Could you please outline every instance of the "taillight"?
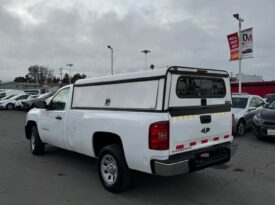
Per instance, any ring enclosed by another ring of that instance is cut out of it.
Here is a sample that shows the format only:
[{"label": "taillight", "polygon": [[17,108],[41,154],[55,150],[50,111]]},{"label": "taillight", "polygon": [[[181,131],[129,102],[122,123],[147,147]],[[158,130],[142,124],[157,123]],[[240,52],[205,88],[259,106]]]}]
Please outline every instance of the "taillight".
[{"label": "taillight", "polygon": [[169,121],[160,121],[162,122],[157,122],[150,125],[149,132],[149,149],[156,150],[168,150],[169,148]]}]

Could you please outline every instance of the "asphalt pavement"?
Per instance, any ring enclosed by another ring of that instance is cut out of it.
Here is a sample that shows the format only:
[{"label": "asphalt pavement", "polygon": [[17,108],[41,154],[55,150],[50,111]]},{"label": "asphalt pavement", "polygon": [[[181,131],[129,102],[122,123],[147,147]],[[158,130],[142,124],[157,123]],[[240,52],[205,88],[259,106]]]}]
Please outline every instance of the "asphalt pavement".
[{"label": "asphalt pavement", "polygon": [[45,205],[47,204],[56,205],[117,204],[123,205],[136,204],[198,204],[202,205],[206,204],[211,205],[219,204],[266,205],[275,205],[275,141],[261,141],[256,139],[254,135],[250,132],[243,137],[235,138],[235,141],[239,144],[239,148],[235,156],[229,163],[213,168],[209,168],[186,175],[167,178],[154,176],[136,172],[133,173],[133,186],[128,190],[120,194],[113,194],[105,191],[100,182],[97,173],[97,164],[96,160],[82,155],[48,146],[45,156],[33,156],[30,152],[28,139],[26,140],[24,132],[24,126],[26,113],[14,111],[0,111],[0,205]]}]

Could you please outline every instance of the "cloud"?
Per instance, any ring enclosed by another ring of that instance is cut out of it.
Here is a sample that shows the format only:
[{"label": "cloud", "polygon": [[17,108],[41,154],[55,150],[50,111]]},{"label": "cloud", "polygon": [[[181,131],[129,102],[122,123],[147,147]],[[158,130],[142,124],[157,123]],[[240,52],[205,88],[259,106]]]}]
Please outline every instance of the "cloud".
[{"label": "cloud", "polygon": [[111,44],[115,51],[115,73],[130,72],[144,69],[144,55],[140,50],[147,49],[152,51],[148,56],[149,64],[153,63],[157,67],[172,65],[180,65],[227,69],[230,72],[237,72],[239,65],[235,62],[229,62],[229,52],[226,35],[237,30],[237,21],[232,17],[233,13],[239,12],[245,20],[244,28],[254,26],[255,58],[243,61],[243,72],[250,74],[261,74],[268,80],[275,79],[274,71],[275,67],[275,27],[271,19],[275,19],[275,2],[268,0],[263,2],[243,0],[222,1],[218,0],[206,1],[201,0],[195,1],[190,0],[186,1],[174,0],[144,1],[108,0],[103,2],[86,0],[78,1],[72,1],[51,0],[45,1],[41,0],[31,1],[2,0],[0,4],[0,80],[13,80],[15,76],[26,74],[29,66],[35,64],[46,65],[55,69],[58,76],[58,68],[63,67],[68,63],[73,63],[72,73],[80,72],[92,76],[110,73],[110,50],[107,49],[107,45]]}]

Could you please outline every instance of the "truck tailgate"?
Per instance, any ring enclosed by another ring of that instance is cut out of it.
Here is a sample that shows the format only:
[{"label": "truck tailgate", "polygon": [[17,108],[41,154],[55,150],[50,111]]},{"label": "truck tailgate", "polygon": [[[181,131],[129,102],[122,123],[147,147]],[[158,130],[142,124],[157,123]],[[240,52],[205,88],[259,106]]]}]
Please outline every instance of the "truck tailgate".
[{"label": "truck tailgate", "polygon": [[170,114],[170,153],[171,155],[198,149],[203,148],[230,141],[232,141],[232,124],[231,101],[231,97],[230,86],[228,77],[208,74],[209,75],[197,75],[193,76],[190,74],[187,75],[178,73],[178,74],[171,74],[170,94],[168,110]]}]

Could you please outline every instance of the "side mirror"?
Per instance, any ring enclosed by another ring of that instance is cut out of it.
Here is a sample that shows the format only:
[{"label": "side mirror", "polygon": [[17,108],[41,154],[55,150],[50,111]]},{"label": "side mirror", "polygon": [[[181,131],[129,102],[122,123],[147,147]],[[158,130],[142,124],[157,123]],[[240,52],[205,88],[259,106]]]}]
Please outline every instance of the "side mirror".
[{"label": "side mirror", "polygon": [[256,107],[249,107],[248,111],[252,111],[256,110]]},{"label": "side mirror", "polygon": [[47,105],[45,101],[39,101],[35,103],[34,106],[35,108],[42,109],[46,109],[47,107]]}]

